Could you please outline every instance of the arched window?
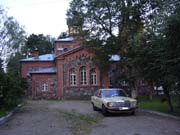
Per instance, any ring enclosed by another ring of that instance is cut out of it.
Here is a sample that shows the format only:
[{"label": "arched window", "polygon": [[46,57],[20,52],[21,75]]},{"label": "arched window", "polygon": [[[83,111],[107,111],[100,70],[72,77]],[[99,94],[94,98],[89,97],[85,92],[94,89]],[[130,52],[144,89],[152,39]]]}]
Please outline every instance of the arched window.
[{"label": "arched window", "polygon": [[42,82],[42,91],[45,91],[43,92],[48,91],[48,83],[44,82],[43,84]]},{"label": "arched window", "polygon": [[76,85],[76,73],[74,69],[71,69],[70,72],[70,85],[72,86]]},{"label": "arched window", "polygon": [[80,70],[80,84],[82,85],[86,85],[87,83],[86,69],[86,67],[81,67]]},{"label": "arched window", "polygon": [[95,69],[91,69],[90,72],[90,81],[91,85],[96,85],[97,83],[97,81],[96,76],[97,78],[96,74],[96,70]]}]

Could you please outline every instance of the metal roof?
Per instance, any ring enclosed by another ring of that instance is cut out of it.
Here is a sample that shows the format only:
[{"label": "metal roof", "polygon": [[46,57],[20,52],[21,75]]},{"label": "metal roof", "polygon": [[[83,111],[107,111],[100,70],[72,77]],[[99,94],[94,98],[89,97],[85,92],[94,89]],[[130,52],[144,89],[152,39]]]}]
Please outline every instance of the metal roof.
[{"label": "metal roof", "polygon": [[56,73],[57,72],[57,68],[55,67],[42,67],[40,68],[33,68],[32,71],[28,72],[31,74],[35,74],[44,73]]},{"label": "metal roof", "polygon": [[74,40],[74,37],[66,37],[68,38],[57,39],[56,41],[69,42]]},{"label": "metal roof", "polygon": [[116,55],[111,55],[109,60],[112,61],[120,61],[121,59],[120,55],[114,54]]},{"label": "metal roof", "polygon": [[54,61],[55,55],[56,54],[47,54],[43,55],[40,55],[38,58],[32,57],[24,59],[19,60],[22,62],[27,61]]}]

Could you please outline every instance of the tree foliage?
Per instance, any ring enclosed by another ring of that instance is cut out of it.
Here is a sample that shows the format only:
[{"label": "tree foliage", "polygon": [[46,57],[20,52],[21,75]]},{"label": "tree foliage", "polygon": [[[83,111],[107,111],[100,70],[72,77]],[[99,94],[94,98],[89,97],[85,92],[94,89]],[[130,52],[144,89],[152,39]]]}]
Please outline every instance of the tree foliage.
[{"label": "tree foliage", "polygon": [[[16,54],[12,56],[11,57],[9,60],[7,67],[7,72],[9,73],[13,73],[20,74],[21,67],[20,62],[21,58],[22,59],[26,57],[20,52],[16,52],[18,53],[14,53]],[[14,68],[15,67],[17,68]]]},{"label": "tree foliage", "polygon": [[13,17],[8,17],[5,11],[0,7],[0,57],[4,62],[2,63],[7,63],[12,54],[13,54],[21,49],[22,46],[24,45],[25,41],[26,34],[22,27],[19,24]]},{"label": "tree foliage", "polygon": [[27,88],[27,84],[26,80],[22,78],[15,74],[8,74],[0,73],[0,99],[1,103],[0,104],[0,108],[8,108],[6,109],[13,107],[18,104],[18,99],[22,98],[24,94],[24,89]]},{"label": "tree foliage", "polygon": [[[170,111],[173,111],[173,107],[171,101],[171,97],[170,93],[175,91],[177,89],[174,87],[178,86],[179,82],[178,77],[179,69],[179,65],[178,61],[179,57],[178,49],[179,43],[179,18],[179,8],[178,4],[173,2],[169,5],[174,7],[173,8],[169,14],[167,14],[168,9],[160,13],[167,13],[162,15],[161,14],[161,19],[160,23],[158,22],[146,28],[150,31],[146,31],[143,36],[143,40],[142,44],[138,50],[138,55],[136,58],[136,62],[141,68],[139,72],[146,80],[154,82],[156,86],[162,86],[168,102]],[[167,3],[165,3],[165,6],[167,6]],[[155,17],[154,20],[156,20],[157,21]]]},{"label": "tree foliage", "polygon": [[107,71],[110,63],[109,61],[110,55],[117,54],[121,56],[121,60],[118,65],[120,69],[126,71],[124,75],[129,82],[131,87],[133,91],[137,91],[136,90],[135,82],[137,77],[136,66],[134,63],[134,57],[136,57],[137,46],[140,44],[140,37],[143,30],[144,24],[148,19],[154,12],[150,13],[161,8],[161,1],[156,1],[152,0],[148,1],[142,0],[138,1],[130,0],[104,0],[100,1],[96,0],[74,0],[71,4],[71,8],[68,13],[68,19],[78,21],[80,22],[76,24],[82,25],[85,34],[84,38],[88,41],[87,43],[91,49],[95,51],[96,57],[95,55],[96,61],[100,65],[100,68]]},{"label": "tree foliage", "polygon": [[68,37],[68,32],[61,32],[61,33],[58,37],[58,39],[60,39]]},{"label": "tree foliage", "polygon": [[179,105],[178,105],[180,108],[180,53],[179,55],[180,47],[180,38],[179,40],[180,34],[180,4],[175,10],[173,14],[172,15],[168,17],[166,24],[167,24],[165,30],[165,43],[166,61],[167,69],[169,70],[169,74],[173,77],[169,78],[172,86],[170,88],[171,91],[175,91],[178,96],[179,100]]},{"label": "tree foliage", "polygon": [[32,55],[32,54],[36,48],[37,49],[39,50],[39,54],[41,55],[43,54],[52,53],[53,45],[53,43],[54,39],[50,36],[49,35],[45,36],[42,34],[37,35],[35,34],[31,34],[27,39],[25,46],[23,49],[23,52],[27,55]]},{"label": "tree foliage", "polygon": [[3,62],[0,58],[0,73],[3,73],[4,72],[2,66],[3,68],[2,62]]}]

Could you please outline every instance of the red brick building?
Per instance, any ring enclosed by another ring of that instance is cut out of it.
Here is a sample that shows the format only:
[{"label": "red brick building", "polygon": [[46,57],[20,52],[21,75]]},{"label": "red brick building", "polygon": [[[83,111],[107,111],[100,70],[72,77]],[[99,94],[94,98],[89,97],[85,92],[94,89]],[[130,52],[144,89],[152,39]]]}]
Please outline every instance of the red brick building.
[{"label": "red brick building", "polygon": [[[23,59],[19,62],[21,62],[22,77],[27,78],[29,84],[29,88],[27,90],[27,96],[31,96],[33,98],[77,98],[85,98],[89,97],[95,93],[93,92],[99,88],[120,87],[126,89],[128,93],[131,92],[130,88],[127,82],[118,81],[117,77],[120,74],[121,70],[115,63],[111,65],[110,70],[107,74],[101,74],[100,70],[95,63],[93,58],[94,56],[93,52],[92,52],[83,46],[83,40],[78,36],[81,30],[81,27],[75,25],[71,22],[72,23],[68,23],[70,37],[62,39],[59,39],[54,42],[54,53],[42,55],[38,56],[38,49],[34,53],[34,57]],[[148,85],[139,79],[135,82],[138,90],[138,95],[146,95],[149,89]],[[121,58],[117,55],[112,55],[110,61],[119,61]]]},{"label": "red brick building", "polygon": [[63,97],[68,98],[80,98],[78,97],[85,98],[91,96],[97,88],[109,87],[109,83],[107,75],[101,75],[99,68],[95,64],[93,59],[94,55],[92,52],[83,47],[81,40],[78,36],[73,36],[75,37],[70,37],[56,40],[54,44],[54,53],[52,54],[38,55],[38,51],[35,52],[33,57],[21,60],[22,72],[22,76],[28,79],[29,87],[27,91],[27,95],[36,98],[59,98]]}]

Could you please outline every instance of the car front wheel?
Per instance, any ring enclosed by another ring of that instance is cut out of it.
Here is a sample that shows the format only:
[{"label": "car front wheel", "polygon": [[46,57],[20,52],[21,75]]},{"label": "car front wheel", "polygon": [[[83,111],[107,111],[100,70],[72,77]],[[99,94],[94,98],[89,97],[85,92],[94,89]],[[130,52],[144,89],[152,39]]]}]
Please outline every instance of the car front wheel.
[{"label": "car front wheel", "polygon": [[131,115],[135,115],[136,113],[136,111],[134,109],[131,113]]},{"label": "car front wheel", "polygon": [[108,114],[107,108],[103,105],[102,106],[102,114],[105,116],[109,115]]},{"label": "car front wheel", "polygon": [[95,103],[92,103],[93,110],[96,111],[97,111],[97,107],[93,104]]}]

